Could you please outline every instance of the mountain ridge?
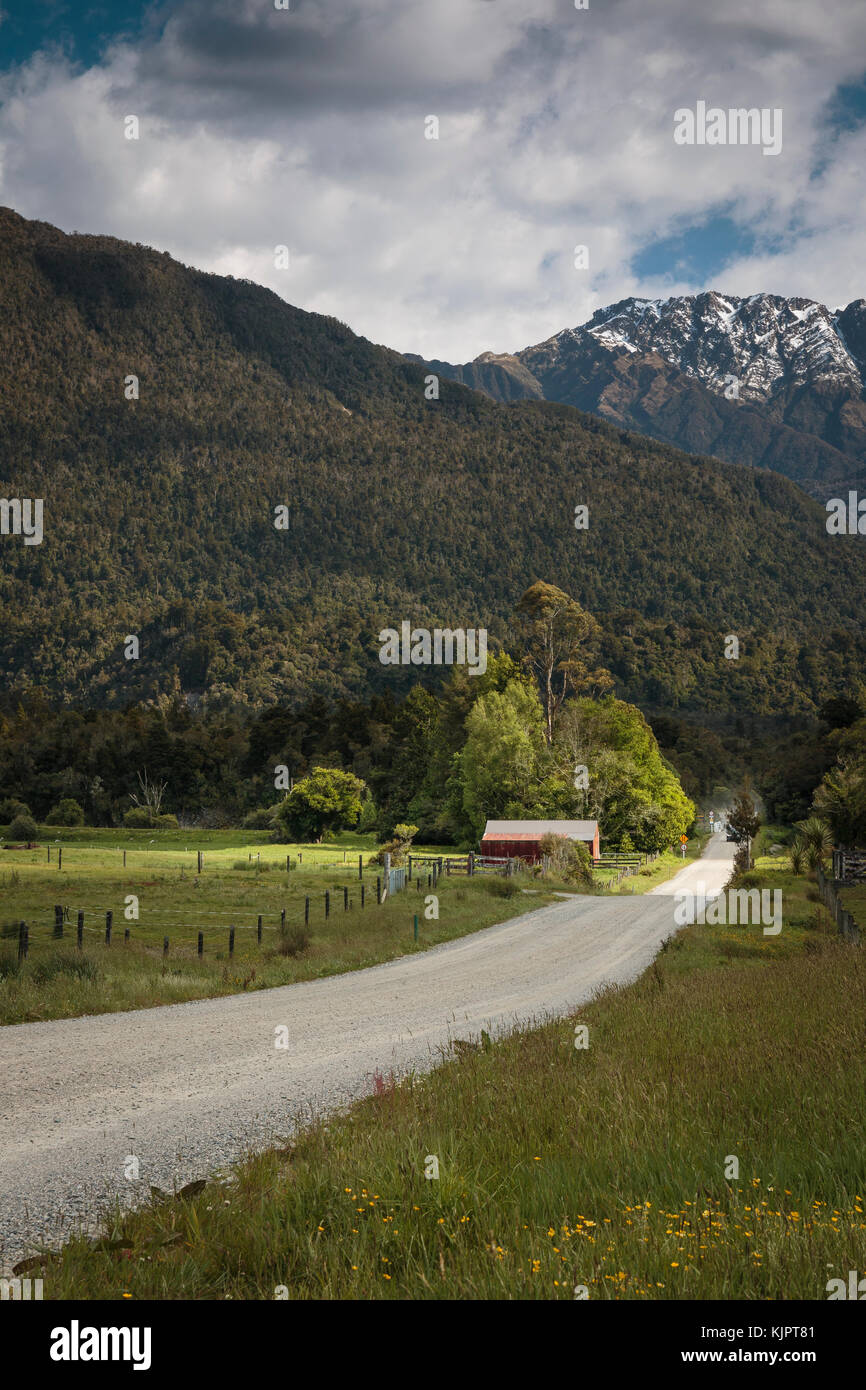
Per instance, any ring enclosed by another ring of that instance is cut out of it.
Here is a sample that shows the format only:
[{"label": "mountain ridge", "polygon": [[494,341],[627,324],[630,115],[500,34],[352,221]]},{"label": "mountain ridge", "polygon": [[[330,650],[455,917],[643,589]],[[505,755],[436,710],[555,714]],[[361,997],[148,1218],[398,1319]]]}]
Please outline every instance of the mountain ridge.
[{"label": "mountain ridge", "polygon": [[[352,699],[442,678],[444,671],[384,668],[376,634],[407,619],[420,626],[486,628],[494,645],[507,640],[508,620],[522,594],[537,578],[560,585],[600,618],[600,652],[623,698],[667,709],[810,710],[866,672],[866,643],[861,635],[866,549],[859,537],[828,537],[823,510],[782,476],[686,453],[553,401],[519,399],[505,410],[474,390],[443,380],[439,400],[427,400],[424,367],[357,336],[337,320],[303,312],[261,286],[184,267],[165,253],[111,238],[66,233],[0,211],[0,496],[45,498],[45,540],[38,547],[0,536],[0,671],[7,704],[37,686],[53,701],[114,707],[138,700],[264,704],[316,697]],[[734,630],[743,640],[740,664],[723,660],[723,636]],[[140,658],[124,658],[126,634],[140,636]],[[575,530],[576,505],[590,507],[590,529]],[[275,529],[276,506],[289,508],[289,529]],[[139,380],[139,399],[127,399],[125,384],[132,373]],[[504,372],[499,358],[482,365]]]},{"label": "mountain ridge", "polygon": [[834,312],[814,300],[771,295],[729,296],[713,291],[655,301],[630,297],[596,310],[588,321],[512,354],[482,353],[469,365],[430,360],[429,369],[482,391],[502,403],[528,398],[557,400],[679,447],[781,472],[822,501],[844,489],[866,486],[866,301],[859,299]]}]

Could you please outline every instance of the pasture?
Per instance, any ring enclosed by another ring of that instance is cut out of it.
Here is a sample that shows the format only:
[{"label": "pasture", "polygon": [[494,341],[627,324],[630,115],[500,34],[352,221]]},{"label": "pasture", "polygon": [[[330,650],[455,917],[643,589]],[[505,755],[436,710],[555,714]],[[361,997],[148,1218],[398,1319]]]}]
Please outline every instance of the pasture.
[{"label": "pasture", "polygon": [[[345,836],[335,845],[269,844],[267,832],[219,831],[199,833],[80,829],[60,834],[47,827],[37,849],[5,848],[0,852],[0,1024],[148,1007],[291,983],[377,964],[488,926],[550,900],[548,887],[531,898],[522,895],[515,879],[441,877],[434,890],[425,871],[402,891],[377,904],[377,879],[383,871],[369,862],[376,847],[371,837]],[[21,956],[21,922],[27,927],[27,953]],[[83,914],[82,947],[78,946],[79,914]]]}]

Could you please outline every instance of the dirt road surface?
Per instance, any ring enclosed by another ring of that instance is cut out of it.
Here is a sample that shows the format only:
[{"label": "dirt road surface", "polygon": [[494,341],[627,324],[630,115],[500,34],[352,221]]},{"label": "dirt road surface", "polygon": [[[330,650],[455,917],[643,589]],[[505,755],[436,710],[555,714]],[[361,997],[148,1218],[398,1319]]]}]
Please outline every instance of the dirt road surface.
[{"label": "dirt road surface", "polygon": [[417,955],[344,975],[254,993],[94,1017],[0,1028],[0,1270],[6,1272],[38,1239],[56,1243],[77,1226],[92,1228],[105,1203],[138,1201],[152,1183],[169,1190],[225,1167],[244,1154],[290,1133],[296,1118],[344,1104],[371,1091],[373,1074],[431,1069],[452,1039],[478,1035],[483,1027],[494,1035],[572,1011],[607,983],[629,983],[648,967],[666,938],[676,932],[674,891],[718,892],[729,877],[734,847],[716,834],[703,857],[645,896],[572,897]]}]

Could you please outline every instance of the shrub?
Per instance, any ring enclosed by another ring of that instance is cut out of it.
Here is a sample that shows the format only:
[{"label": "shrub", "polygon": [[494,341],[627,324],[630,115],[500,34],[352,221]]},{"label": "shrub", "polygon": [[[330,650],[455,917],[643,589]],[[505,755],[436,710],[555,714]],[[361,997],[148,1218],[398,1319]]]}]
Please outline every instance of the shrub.
[{"label": "shrub", "polygon": [[10,824],[18,815],[31,815],[30,807],[25,803],[19,800],[13,798],[9,798],[0,802],[0,824]]},{"label": "shrub", "polygon": [[270,830],[273,826],[273,821],[277,806],[273,805],[268,807],[259,807],[248,813],[242,820],[242,828],[250,830]]},{"label": "shrub", "polygon": [[573,884],[592,883],[592,864],[588,848],[584,843],[549,833],[540,839],[539,845],[541,852],[550,860],[550,870],[554,876]]},{"label": "shrub", "polygon": [[71,827],[84,825],[85,819],[83,808],[74,798],[63,798],[49,812],[46,817],[45,824]]},{"label": "shrub", "polygon": [[9,826],[8,833],[10,839],[17,840],[34,841],[38,833],[36,823],[31,815],[21,813],[16,816]]},{"label": "shrub", "polygon": [[746,888],[763,887],[763,879],[760,872],[753,870],[747,870],[736,875],[738,887]]},{"label": "shrub", "polygon": [[65,975],[79,980],[92,982],[99,979],[101,973],[95,963],[83,954],[64,952],[56,952],[37,961],[32,968],[32,978],[36,983],[43,984],[59,976]]},{"label": "shrub", "polygon": [[154,829],[159,828],[174,829],[178,828],[178,820],[174,814],[154,814],[148,807],[133,806],[124,813],[123,824],[128,828]]},{"label": "shrub", "polygon": [[798,837],[792,841],[789,851],[790,866],[793,873],[798,876],[802,875],[807,865],[807,848],[804,842]]},{"label": "shrub", "polygon": [[303,954],[308,948],[312,939],[310,933],[302,926],[290,926],[281,932],[279,940],[274,952],[282,956],[295,958]]},{"label": "shrub", "polygon": [[493,897],[512,898],[520,891],[519,885],[511,878],[495,876],[483,879],[484,890]]},{"label": "shrub", "polygon": [[0,953],[0,981],[17,976],[20,969],[20,964],[16,952],[5,947]]}]

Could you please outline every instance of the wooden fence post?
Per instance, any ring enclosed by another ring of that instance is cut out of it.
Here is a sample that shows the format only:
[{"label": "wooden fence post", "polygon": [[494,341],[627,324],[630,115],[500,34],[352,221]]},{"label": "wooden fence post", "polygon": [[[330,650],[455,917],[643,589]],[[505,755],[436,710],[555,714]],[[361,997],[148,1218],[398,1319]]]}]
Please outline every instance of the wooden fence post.
[{"label": "wooden fence post", "polygon": [[63,907],[56,904],[54,910],[55,914],[55,920],[53,933],[54,937],[63,937]]},{"label": "wooden fence post", "polygon": [[359,854],[358,865],[358,873],[359,881],[362,881],[363,877],[363,855]]},{"label": "wooden fence post", "polygon": [[26,958],[28,951],[28,929],[26,923],[22,922],[19,925],[18,952],[18,960],[20,961]]},{"label": "wooden fence post", "polygon": [[262,938],[262,930],[263,920],[261,915],[259,915],[257,921],[257,940],[258,944],[261,944]]},{"label": "wooden fence post", "polygon": [[[199,957],[203,957],[203,932],[199,931],[198,933],[197,948],[197,953]],[[261,919],[258,920],[261,922]]]},{"label": "wooden fence post", "polygon": [[382,883],[381,876],[377,875],[376,885],[377,893],[377,904],[381,905],[382,897]]},{"label": "wooden fence post", "polygon": [[77,915],[77,946],[80,951],[83,947],[84,917],[84,912],[80,909]]},{"label": "wooden fence post", "polygon": [[344,896],[344,911],[348,911],[348,887],[344,886],[343,892]]},{"label": "wooden fence post", "polygon": [[169,950],[169,939],[166,935],[163,942],[163,954],[164,958],[167,957]]},{"label": "wooden fence post", "polygon": [[62,846],[58,848],[58,871],[60,871],[62,867]]},{"label": "wooden fence post", "polygon": [[364,909],[365,905],[365,886],[362,882],[361,887],[361,908]]},{"label": "wooden fence post", "polygon": [[305,925],[308,925],[309,921],[310,911],[310,897],[306,895],[305,900]]},{"label": "wooden fence post", "polygon": [[111,942],[111,936],[113,916],[112,911],[106,912],[105,935],[105,944],[110,946]]},{"label": "wooden fence post", "polygon": [[203,853],[199,850],[197,853],[197,873],[200,874],[202,873],[203,865]]},{"label": "wooden fence post", "polygon": [[232,925],[229,932],[229,953],[230,957],[234,955],[235,935],[235,929]]},{"label": "wooden fence post", "polygon": [[330,894],[329,890],[326,890],[325,895],[325,916],[326,920],[329,916],[330,908]]}]

